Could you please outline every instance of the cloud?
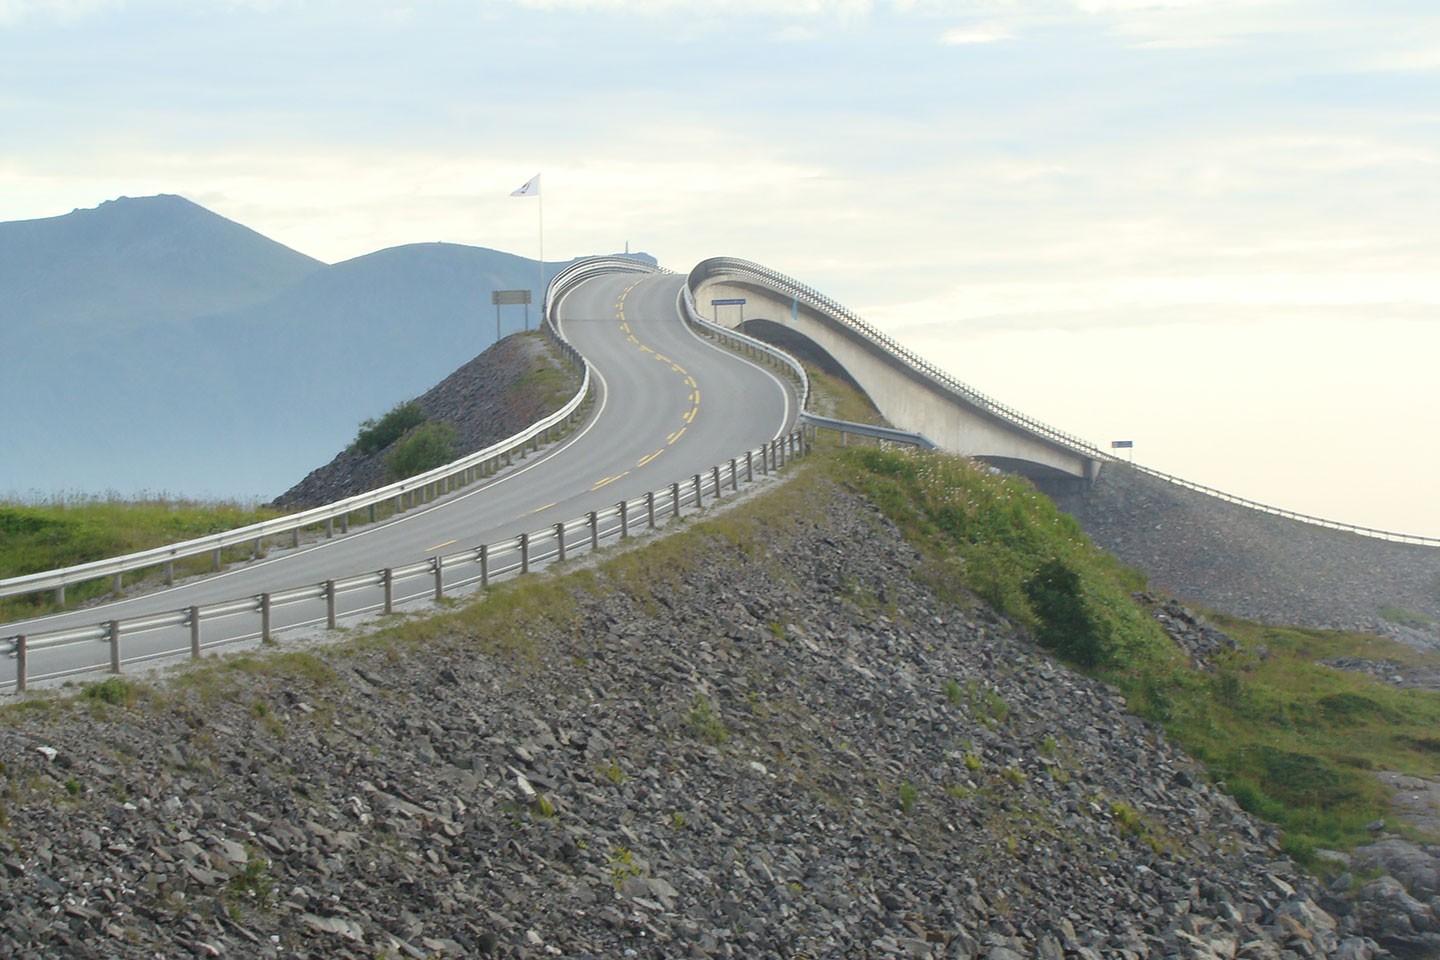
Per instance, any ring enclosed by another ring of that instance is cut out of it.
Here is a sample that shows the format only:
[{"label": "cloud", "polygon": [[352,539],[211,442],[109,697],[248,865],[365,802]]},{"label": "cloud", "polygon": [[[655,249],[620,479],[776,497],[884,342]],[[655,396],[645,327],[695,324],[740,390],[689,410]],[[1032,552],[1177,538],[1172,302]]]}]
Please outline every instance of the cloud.
[{"label": "cloud", "polygon": [[991,24],[952,28],[942,34],[940,42],[944,45],[951,46],[993,43],[1013,39],[1014,35],[1010,28],[1002,24]]}]

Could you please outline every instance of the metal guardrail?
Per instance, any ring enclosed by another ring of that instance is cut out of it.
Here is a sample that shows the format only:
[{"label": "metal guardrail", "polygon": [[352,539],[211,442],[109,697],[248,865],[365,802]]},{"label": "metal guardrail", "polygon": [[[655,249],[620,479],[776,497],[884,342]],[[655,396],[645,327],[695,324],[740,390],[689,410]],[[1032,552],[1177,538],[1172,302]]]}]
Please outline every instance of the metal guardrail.
[{"label": "metal guardrail", "polygon": [[1330,529],[1348,532],[1376,539],[1430,546],[1440,546],[1440,538],[1386,530],[1327,519],[1282,508],[1252,500],[1134,463],[1123,464],[1145,474],[1181,487],[1260,512]]},{"label": "metal guardrail", "polygon": [[869,324],[847,308],[816,290],[762,265],[736,258],[720,257],[705,260],[692,269],[686,281],[690,304],[694,303],[693,291],[703,280],[731,275],[794,298],[885,350],[913,370],[960,397],[968,403],[1103,463],[1127,465],[1159,479],[1261,512],[1327,528],[1394,542],[1440,546],[1440,538],[1396,532],[1322,518],[1270,505],[1232,494],[1124,460],[1083,440],[1035,420],[973,389],[919,356]]},{"label": "metal guardrail", "polygon": [[975,390],[921,357],[865,321],[847,308],[816,290],[785,275],[756,263],[737,258],[719,257],[705,260],[692,269],[687,280],[687,288],[692,292],[706,279],[719,279],[727,275],[752,282],[790,297],[847,328],[853,333],[871,342],[915,372],[970,405],[1062,446],[1101,461],[1114,461],[1114,456],[1088,442],[1036,420]]},{"label": "metal guardrail", "polygon": [[[599,548],[604,542],[624,539],[679,517],[685,509],[699,510],[706,502],[726,499],[725,488],[733,492],[780,469],[807,452],[803,431],[796,431],[669,486],[515,538],[372,573],[314,583],[251,597],[67,629],[4,638],[5,651],[16,659],[16,680],[5,683],[24,693],[30,682],[101,670],[120,673],[124,665],[186,653],[198,659],[204,649],[242,641],[271,641],[278,631],[272,619],[279,608],[310,604],[312,617],[282,628],[290,631],[321,624],[333,630],[340,619],[339,598],[368,590],[374,599],[362,607],[344,612],[347,617],[376,611],[391,614],[397,604],[429,595],[441,600],[447,592],[478,584],[481,588]],[[29,669],[32,654],[57,648],[96,643],[105,645],[105,656],[94,663],[38,675]],[[124,645],[145,634],[185,627],[189,642],[126,657]],[[206,641],[203,626],[240,616],[251,617],[254,627]],[[421,590],[397,596],[397,587],[418,580],[425,581]],[[315,608],[323,603],[323,615]]]},{"label": "metal guardrail", "polygon": [[814,428],[831,430],[840,434],[843,443],[846,436],[855,435],[888,442],[908,445],[927,450],[936,450],[939,446],[922,434],[897,430],[893,428],[823,417],[815,414],[805,413],[801,419],[803,423]]},{"label": "metal guardrail", "polygon": [[682,288],[681,298],[684,316],[691,325],[699,328],[701,332],[752,356],[766,357],[789,372],[797,384],[800,408],[803,413],[810,400],[810,385],[808,376],[802,364],[787,352],[737,330],[724,327],[704,317],[698,312],[691,287],[688,283]]},{"label": "metal guardrail", "polygon": [[251,545],[258,556],[261,541],[289,533],[297,545],[300,530],[324,524],[328,537],[338,519],[343,532],[348,532],[350,515],[364,512],[373,523],[377,506],[391,501],[399,512],[486,477],[557,432],[563,424],[577,417],[590,392],[591,374],[588,363],[556,330],[548,314],[549,305],[578,283],[602,273],[621,271],[656,273],[660,269],[628,258],[593,258],[578,261],[557,273],[546,289],[544,331],[553,343],[583,375],[577,392],[560,409],[509,438],[453,462],[384,487],[317,508],[191,540],[65,568],[0,580],[0,599],[53,590],[62,604],[66,586],[161,566],[168,584],[173,581],[173,564],[178,560],[210,553],[219,567],[219,551],[236,546]]}]

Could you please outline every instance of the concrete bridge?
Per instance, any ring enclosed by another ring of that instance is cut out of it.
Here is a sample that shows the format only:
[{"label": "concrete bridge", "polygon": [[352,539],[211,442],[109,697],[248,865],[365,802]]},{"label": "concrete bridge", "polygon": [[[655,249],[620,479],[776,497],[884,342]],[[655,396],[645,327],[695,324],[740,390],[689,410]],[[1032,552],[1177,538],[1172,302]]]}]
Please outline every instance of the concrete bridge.
[{"label": "concrete bridge", "polygon": [[718,324],[743,330],[852,381],[867,394],[883,416],[897,428],[923,434],[943,450],[976,458],[1001,469],[1026,476],[1049,492],[1091,484],[1110,455],[1089,444],[1032,419],[969,388],[889,338],[825,295],[761,265],[733,258],[712,258],[697,265],[688,277],[697,310]]}]

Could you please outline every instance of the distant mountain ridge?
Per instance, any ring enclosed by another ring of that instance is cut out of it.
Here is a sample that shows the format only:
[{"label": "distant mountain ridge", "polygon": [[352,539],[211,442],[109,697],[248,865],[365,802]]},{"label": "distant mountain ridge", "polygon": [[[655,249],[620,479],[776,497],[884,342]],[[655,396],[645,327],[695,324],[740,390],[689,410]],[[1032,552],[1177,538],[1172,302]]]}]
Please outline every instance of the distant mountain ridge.
[{"label": "distant mountain ridge", "polygon": [[0,331],[42,325],[78,334],[91,324],[104,323],[111,331],[237,308],[267,299],[327,266],[176,195],[143,198],[122,198],[53,218],[0,223]]},{"label": "distant mountain ridge", "polygon": [[[537,289],[541,271],[536,261],[499,251],[450,243],[405,244],[328,266],[178,196],[118,199],[56,218],[0,223],[0,370],[7,399],[7,427],[0,441],[0,497],[149,492],[199,498],[270,499],[348,443],[360,422],[428,389],[496,341],[496,314],[489,295],[494,289]],[[519,306],[502,309],[501,336],[521,328],[526,313]],[[541,298],[537,290],[528,323],[538,324]],[[547,277],[562,265],[546,264]]]}]

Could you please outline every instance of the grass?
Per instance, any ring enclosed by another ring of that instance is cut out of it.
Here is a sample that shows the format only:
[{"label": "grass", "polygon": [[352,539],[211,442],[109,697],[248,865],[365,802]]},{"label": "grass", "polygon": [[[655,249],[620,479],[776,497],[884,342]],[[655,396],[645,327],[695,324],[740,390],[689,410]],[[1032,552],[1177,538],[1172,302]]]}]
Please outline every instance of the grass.
[{"label": "grass", "polygon": [[[1033,630],[1038,640],[1075,666],[1118,686],[1133,711],[1160,724],[1250,811],[1284,828],[1288,852],[1313,867],[1316,847],[1346,849],[1369,838],[1364,825],[1388,814],[1388,793],[1373,774],[1382,769],[1417,775],[1440,775],[1440,694],[1396,689],[1367,676],[1324,667],[1316,661],[1341,655],[1419,663],[1426,655],[1366,634],[1268,627],[1216,615],[1211,620],[1238,639],[1244,649],[1221,658],[1213,672],[1194,670],[1130,596],[1144,585],[1144,577],[1091,545],[1076,523],[1022,480],[992,476],[959,459],[921,453],[850,449],[816,461],[834,479],[864,493],[895,521],[925,557],[924,575],[942,595],[965,604],[977,596]],[[970,699],[975,693],[949,680],[941,689],[952,703]],[[971,699],[971,707],[986,716],[985,703]]]}]

